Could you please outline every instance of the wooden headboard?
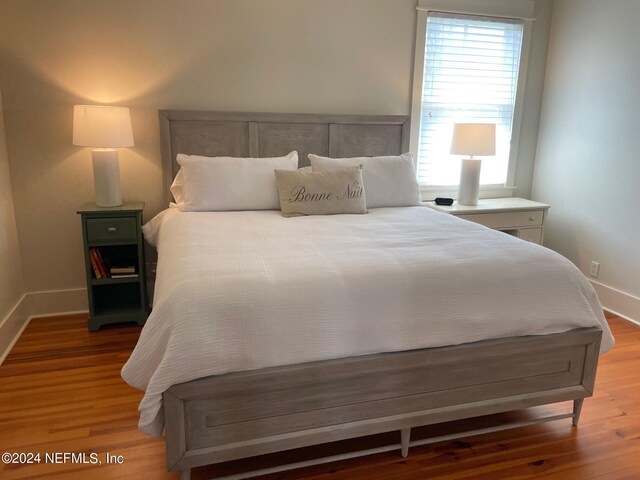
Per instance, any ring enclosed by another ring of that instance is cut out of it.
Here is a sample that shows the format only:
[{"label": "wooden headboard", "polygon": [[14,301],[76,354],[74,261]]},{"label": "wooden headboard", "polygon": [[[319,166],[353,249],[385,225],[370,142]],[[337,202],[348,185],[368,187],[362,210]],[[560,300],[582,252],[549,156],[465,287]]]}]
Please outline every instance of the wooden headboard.
[{"label": "wooden headboard", "polygon": [[300,167],[308,165],[307,154],[312,153],[324,156],[337,157],[396,155],[409,150],[409,117],[400,115],[337,115],[223,112],[175,110],[159,110],[164,202],[166,206],[171,200],[170,187],[179,167],[176,162],[177,153],[210,156],[252,157],[264,157],[283,156],[294,150],[298,150]]}]

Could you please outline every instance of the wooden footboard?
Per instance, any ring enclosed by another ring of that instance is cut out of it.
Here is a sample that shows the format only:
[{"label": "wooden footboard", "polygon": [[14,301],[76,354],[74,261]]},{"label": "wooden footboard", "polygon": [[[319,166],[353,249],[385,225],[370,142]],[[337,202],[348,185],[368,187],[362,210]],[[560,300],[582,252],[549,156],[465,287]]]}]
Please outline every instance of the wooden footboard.
[{"label": "wooden footboard", "polygon": [[[187,470],[192,467],[395,430],[403,430],[403,454],[408,444],[408,428],[564,401],[581,399],[592,395],[602,332],[597,327],[550,335],[507,338],[447,347],[380,354],[249,371],[210,377],[173,386],[164,395],[168,469]],[[577,420],[581,402],[576,402],[574,424]]]}]

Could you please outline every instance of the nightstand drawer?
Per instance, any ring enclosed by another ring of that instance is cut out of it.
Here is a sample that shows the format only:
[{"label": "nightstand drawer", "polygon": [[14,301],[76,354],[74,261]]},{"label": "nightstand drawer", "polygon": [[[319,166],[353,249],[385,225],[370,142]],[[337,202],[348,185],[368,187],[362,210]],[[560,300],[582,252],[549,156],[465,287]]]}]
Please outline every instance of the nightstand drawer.
[{"label": "nightstand drawer", "polygon": [[543,231],[541,227],[537,228],[523,228],[519,229],[517,234],[518,238],[537,244],[542,244],[542,231]]},{"label": "nightstand drawer", "polygon": [[118,218],[90,218],[86,220],[87,234],[87,239],[89,243],[96,242],[137,242],[137,225],[135,217],[122,217]]},{"label": "nightstand drawer", "polygon": [[458,215],[460,218],[484,225],[490,228],[501,229],[512,227],[527,227],[542,226],[544,217],[544,211],[539,210],[535,211],[515,212],[488,213],[476,214]]}]

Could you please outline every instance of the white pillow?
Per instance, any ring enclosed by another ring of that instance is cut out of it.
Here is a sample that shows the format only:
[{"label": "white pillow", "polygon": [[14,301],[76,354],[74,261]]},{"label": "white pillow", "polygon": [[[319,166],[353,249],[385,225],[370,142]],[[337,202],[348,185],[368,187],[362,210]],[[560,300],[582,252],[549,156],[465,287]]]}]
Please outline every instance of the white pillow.
[{"label": "white pillow", "polygon": [[183,179],[183,201],[177,204],[182,211],[217,211],[240,210],[279,210],[279,197],[274,170],[296,170],[298,166],[298,153],[294,151],[284,157],[255,158],[212,157],[178,154],[177,161],[181,168]]},{"label": "white pillow", "polygon": [[331,158],[323,157],[312,154],[308,155],[313,171],[320,171],[333,170],[360,165],[364,166],[362,174],[366,196],[367,208],[392,207],[410,206],[419,205],[421,200],[419,186],[417,180],[413,153],[406,153],[398,156],[363,157],[341,158]]},{"label": "white pillow", "polygon": [[176,204],[179,205],[183,203],[184,199],[184,195],[183,191],[184,187],[184,181],[182,169],[179,169],[170,188],[170,192],[171,192]]}]

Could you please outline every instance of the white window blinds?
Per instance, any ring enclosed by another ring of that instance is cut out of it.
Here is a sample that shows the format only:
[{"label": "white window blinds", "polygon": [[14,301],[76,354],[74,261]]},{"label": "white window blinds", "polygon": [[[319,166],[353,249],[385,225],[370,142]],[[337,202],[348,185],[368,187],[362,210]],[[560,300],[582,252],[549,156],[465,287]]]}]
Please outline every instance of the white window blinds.
[{"label": "white window blinds", "polygon": [[481,185],[505,185],[509,162],[512,125],[523,33],[523,22],[518,20],[429,12],[427,19],[418,155],[418,178],[422,185],[458,185],[461,157],[449,153],[454,122],[481,123],[496,123],[496,155],[482,162]]}]

